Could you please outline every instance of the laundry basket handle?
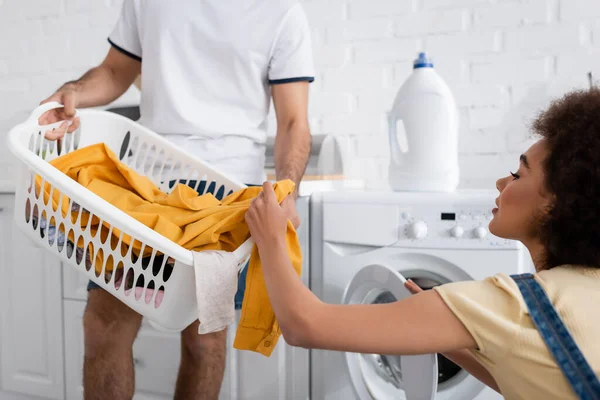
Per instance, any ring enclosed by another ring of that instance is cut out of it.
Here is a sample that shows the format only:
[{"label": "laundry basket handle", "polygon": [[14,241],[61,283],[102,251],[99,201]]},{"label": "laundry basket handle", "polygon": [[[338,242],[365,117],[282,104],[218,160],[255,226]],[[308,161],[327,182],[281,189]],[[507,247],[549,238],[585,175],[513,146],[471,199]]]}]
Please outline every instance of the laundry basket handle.
[{"label": "laundry basket handle", "polygon": [[249,238],[233,252],[238,262],[241,262],[249,256],[250,254],[254,245],[254,241],[253,238]]},{"label": "laundry basket handle", "polygon": [[[64,105],[54,101],[42,104],[32,111],[28,119],[29,122],[34,123],[39,126],[39,119],[42,115],[51,110],[59,108],[64,108]],[[75,112],[75,116],[79,115],[78,114],[77,109]]]}]

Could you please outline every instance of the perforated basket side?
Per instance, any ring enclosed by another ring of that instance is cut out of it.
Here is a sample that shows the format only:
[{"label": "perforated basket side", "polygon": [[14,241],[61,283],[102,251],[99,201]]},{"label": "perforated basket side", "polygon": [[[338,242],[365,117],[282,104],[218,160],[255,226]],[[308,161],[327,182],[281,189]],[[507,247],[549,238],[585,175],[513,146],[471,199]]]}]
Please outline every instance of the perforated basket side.
[{"label": "perforated basket side", "polygon": [[[192,156],[188,155],[159,136],[132,121],[111,113],[95,111],[81,111],[81,130],[59,142],[46,141],[40,128],[27,122],[18,126],[9,133],[11,151],[22,161],[21,177],[18,181],[15,204],[16,222],[36,243],[58,256],[67,264],[86,274],[93,281],[114,295],[136,311],[165,328],[181,330],[196,318],[195,292],[191,253],[171,242],[74,182],[46,162],[81,147],[102,141],[117,154],[126,164],[150,178],[165,191],[170,191],[177,182],[188,183],[200,192],[226,194],[245,186],[234,181]],[[41,176],[41,186],[49,189],[50,196],[44,196],[35,190],[35,174]],[[140,248],[145,256],[137,257],[133,250],[134,246]],[[251,246],[242,246],[239,250],[249,254]],[[55,204],[50,200],[56,192],[60,200]],[[111,265],[119,272],[110,272]],[[87,217],[89,224],[81,223]]]},{"label": "perforated basket side", "polygon": [[[134,234],[122,230],[112,241],[115,229],[112,225],[105,226],[100,218],[97,222],[98,229],[93,232],[91,223],[98,217],[92,213],[88,213],[74,201],[61,194],[59,202],[56,206],[47,196],[40,195],[32,184],[33,171],[23,168],[22,177],[29,180],[29,184],[16,187],[15,216],[17,224],[37,245],[46,249],[65,263],[85,274],[91,280],[118,298],[134,310],[162,326],[169,329],[180,330],[189,325],[196,317],[195,291],[193,270],[191,266],[176,261],[167,254],[161,254],[158,250],[139,242]],[[135,245],[140,246],[141,250],[137,255],[133,250]],[[83,216],[88,216],[89,224],[82,224]],[[69,212],[64,213],[63,204]]]}]

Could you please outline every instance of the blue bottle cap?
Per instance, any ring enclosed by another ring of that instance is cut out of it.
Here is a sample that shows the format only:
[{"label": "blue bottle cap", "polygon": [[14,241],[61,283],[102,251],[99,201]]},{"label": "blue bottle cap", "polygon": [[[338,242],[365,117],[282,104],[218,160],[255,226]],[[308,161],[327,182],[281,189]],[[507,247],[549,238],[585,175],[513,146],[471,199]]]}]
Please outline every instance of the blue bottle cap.
[{"label": "blue bottle cap", "polygon": [[414,61],[414,69],[421,68],[433,68],[433,63],[431,59],[432,58],[429,58],[425,52],[420,52],[417,59],[415,60]]}]

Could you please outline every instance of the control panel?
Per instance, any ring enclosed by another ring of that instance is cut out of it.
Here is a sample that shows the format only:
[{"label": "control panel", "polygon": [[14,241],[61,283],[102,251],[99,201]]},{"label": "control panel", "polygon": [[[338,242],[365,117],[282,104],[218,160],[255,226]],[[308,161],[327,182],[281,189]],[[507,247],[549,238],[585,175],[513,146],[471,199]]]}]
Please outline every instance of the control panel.
[{"label": "control panel", "polygon": [[522,245],[518,242],[497,237],[489,231],[489,226],[494,217],[491,211],[498,193],[494,191],[477,192],[471,193],[462,191],[453,193],[427,193],[405,192],[383,193],[353,193],[334,192],[315,194],[312,201],[316,204],[322,203],[323,240],[338,243],[365,245],[377,247],[399,247],[415,249],[473,249],[500,250],[521,249]]},{"label": "control panel", "polygon": [[469,248],[504,248],[508,249],[520,247],[519,243],[494,236],[489,230],[489,224],[493,217],[490,207],[472,205],[467,207],[458,205],[445,207],[438,205],[434,207],[430,204],[421,206],[417,205],[411,207],[406,205],[398,204],[402,209],[399,227],[399,241],[395,244],[402,247]]}]

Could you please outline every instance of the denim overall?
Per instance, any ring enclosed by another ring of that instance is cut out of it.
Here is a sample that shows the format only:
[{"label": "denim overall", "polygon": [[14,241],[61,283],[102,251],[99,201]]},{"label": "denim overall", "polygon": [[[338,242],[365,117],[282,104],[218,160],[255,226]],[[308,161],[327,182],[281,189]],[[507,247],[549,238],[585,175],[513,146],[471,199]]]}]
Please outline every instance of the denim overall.
[{"label": "denim overall", "polygon": [[535,280],[533,274],[510,275],[518,286],[527,306],[532,319],[548,348],[579,399],[584,400],[600,400],[600,381],[586,360],[539,283]]}]

